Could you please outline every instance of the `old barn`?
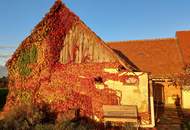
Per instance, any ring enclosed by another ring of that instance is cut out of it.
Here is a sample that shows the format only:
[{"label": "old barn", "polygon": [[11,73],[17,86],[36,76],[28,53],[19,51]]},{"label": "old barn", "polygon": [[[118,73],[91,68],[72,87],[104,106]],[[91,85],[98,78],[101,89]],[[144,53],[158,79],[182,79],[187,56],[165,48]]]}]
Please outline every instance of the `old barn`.
[{"label": "old barn", "polygon": [[72,108],[80,108],[80,115],[102,120],[103,118],[103,105],[132,105],[137,107],[138,111],[138,118],[140,121],[141,125],[145,127],[151,124],[154,125],[153,101],[152,92],[151,81],[147,72],[141,72],[126,56],[124,57],[117,52],[113,51],[108,45],[80,20],[81,19],[71,11],[60,1],[56,1],[49,11],[38,25],[33,30],[31,33],[20,45],[7,63],[9,82],[9,92],[6,104],[4,108],[4,113],[8,112],[13,107],[19,104],[34,105],[45,105],[58,116]]}]

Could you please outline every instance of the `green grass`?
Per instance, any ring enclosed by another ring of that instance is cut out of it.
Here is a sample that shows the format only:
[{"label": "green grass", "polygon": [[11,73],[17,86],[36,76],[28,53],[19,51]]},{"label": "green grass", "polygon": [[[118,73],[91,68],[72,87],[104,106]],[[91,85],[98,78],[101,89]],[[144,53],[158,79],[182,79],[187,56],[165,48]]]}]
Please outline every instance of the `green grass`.
[{"label": "green grass", "polygon": [[8,93],[8,89],[6,88],[0,88],[0,111],[1,111],[6,102],[6,98]]}]

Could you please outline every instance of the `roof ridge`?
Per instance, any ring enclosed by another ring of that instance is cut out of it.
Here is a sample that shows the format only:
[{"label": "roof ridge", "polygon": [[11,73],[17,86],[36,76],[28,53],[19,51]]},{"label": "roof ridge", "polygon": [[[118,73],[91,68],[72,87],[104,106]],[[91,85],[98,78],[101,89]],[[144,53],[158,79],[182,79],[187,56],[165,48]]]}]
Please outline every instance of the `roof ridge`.
[{"label": "roof ridge", "polygon": [[105,43],[109,43],[107,44],[112,43],[118,42],[116,43],[129,42],[138,42],[151,41],[157,41],[170,40],[176,40],[176,38],[157,38],[153,39],[144,39],[140,40],[142,39],[136,40],[131,40],[117,41],[109,41]]},{"label": "roof ridge", "polygon": [[184,29],[186,30],[180,30],[176,31],[176,33],[183,32],[190,32],[190,30],[188,29]]}]

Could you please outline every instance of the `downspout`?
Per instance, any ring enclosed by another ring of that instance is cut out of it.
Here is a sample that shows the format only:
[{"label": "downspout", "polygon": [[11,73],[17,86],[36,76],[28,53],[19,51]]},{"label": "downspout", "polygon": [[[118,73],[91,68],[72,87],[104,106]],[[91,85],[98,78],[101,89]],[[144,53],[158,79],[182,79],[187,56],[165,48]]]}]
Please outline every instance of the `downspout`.
[{"label": "downspout", "polygon": [[152,79],[149,80],[149,84],[150,98],[150,105],[151,119],[151,123],[149,124],[143,124],[139,126],[142,128],[151,128],[155,127],[155,119],[154,106],[153,90],[152,81]]}]

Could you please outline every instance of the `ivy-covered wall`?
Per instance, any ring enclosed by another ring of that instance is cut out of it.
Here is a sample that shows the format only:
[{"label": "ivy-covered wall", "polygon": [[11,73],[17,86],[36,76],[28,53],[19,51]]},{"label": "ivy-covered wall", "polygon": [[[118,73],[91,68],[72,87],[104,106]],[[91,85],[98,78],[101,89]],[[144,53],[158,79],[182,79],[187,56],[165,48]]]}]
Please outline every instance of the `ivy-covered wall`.
[{"label": "ivy-covered wall", "polygon": [[[64,54],[61,52],[75,52],[75,46],[65,48],[69,51],[63,51],[66,43],[67,36],[77,41],[82,37],[70,35],[68,34],[73,25],[76,25],[76,23],[81,22],[78,17],[71,12],[68,8],[59,1],[56,1],[50,11],[40,23],[36,27],[30,36],[24,40],[20,47],[17,50],[7,65],[9,70],[9,93],[4,111],[8,111],[10,107],[13,107],[20,103],[37,105],[38,106],[47,105],[50,109],[56,113],[63,113],[72,108],[80,108],[81,114],[90,117],[95,116],[101,118],[103,117],[102,105],[113,105],[120,104],[121,100],[121,97],[117,95],[115,90],[108,88],[106,84],[104,84],[104,89],[97,89],[95,85],[97,77],[101,77],[103,82],[103,83],[109,79],[115,81],[126,82],[126,79],[130,79],[128,75],[122,75],[123,71],[127,72],[130,70],[120,69],[118,73],[112,74],[104,71],[105,68],[113,68],[117,69],[121,64],[111,51],[108,54],[108,49],[100,39],[94,33],[90,33],[93,37],[97,37],[97,45],[93,41],[95,48],[89,49],[90,55],[95,51],[100,54],[105,54],[105,57],[99,58],[93,62],[90,60],[83,60],[88,62],[79,63],[77,62],[61,62]],[[78,53],[83,53],[82,49],[89,48],[88,47],[89,43],[87,40],[85,47],[81,44],[81,51]],[[75,44],[73,40],[71,40],[70,44]],[[114,57],[115,61],[109,61]],[[86,38],[91,41],[90,37]],[[100,50],[97,46],[101,46]],[[134,78],[138,80],[138,76]],[[103,43],[100,44],[99,41]],[[88,35],[83,36],[87,37]]]}]

